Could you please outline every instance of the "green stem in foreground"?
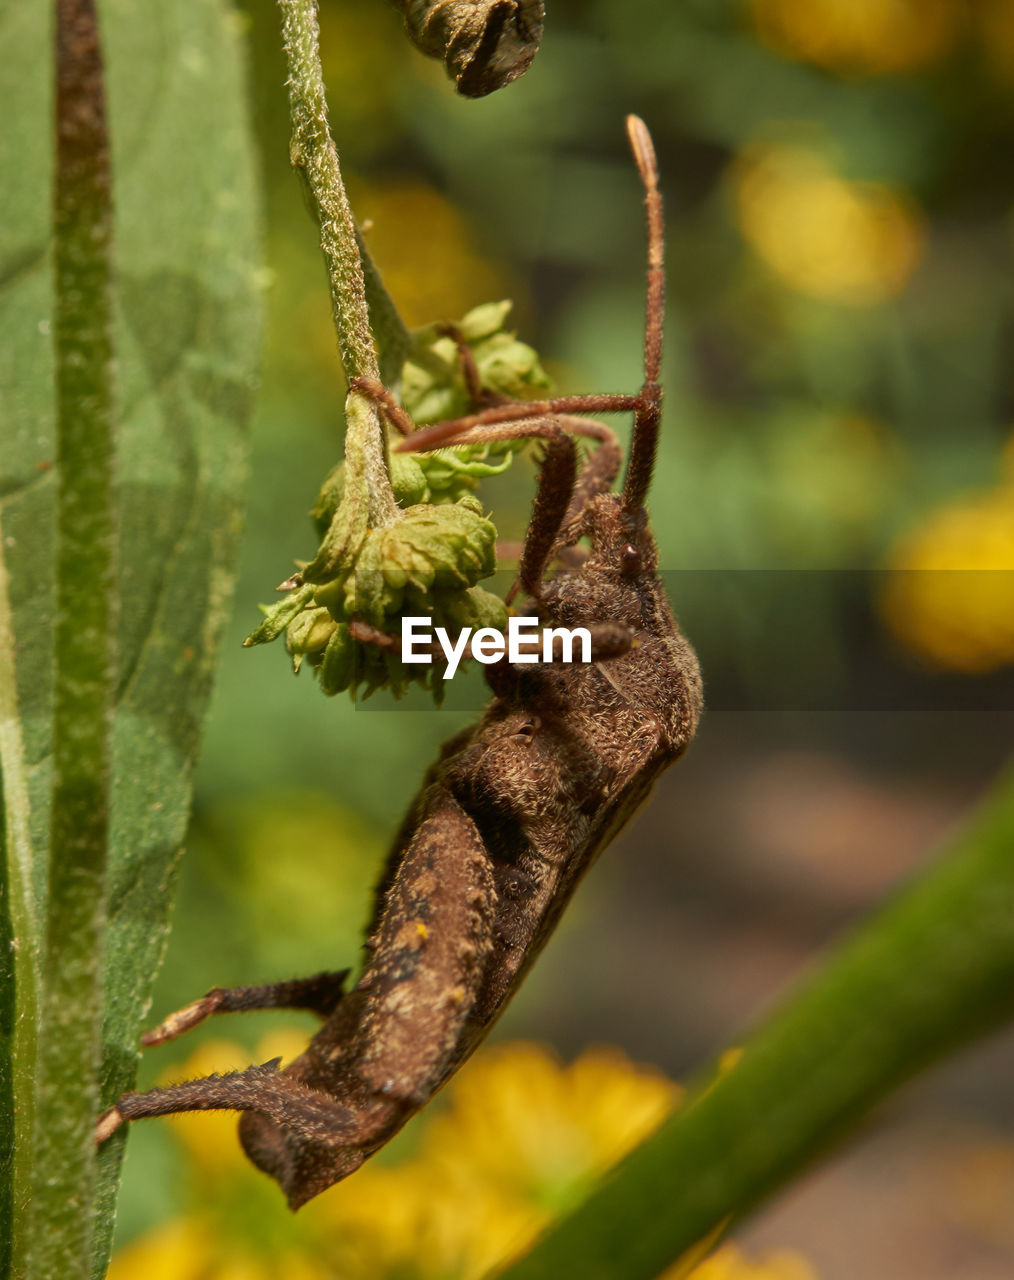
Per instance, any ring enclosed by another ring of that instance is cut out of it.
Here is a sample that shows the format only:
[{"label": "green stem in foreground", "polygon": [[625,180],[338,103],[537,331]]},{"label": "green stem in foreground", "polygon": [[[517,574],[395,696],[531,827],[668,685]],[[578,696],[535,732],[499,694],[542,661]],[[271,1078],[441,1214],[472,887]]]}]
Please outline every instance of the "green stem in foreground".
[{"label": "green stem in foreground", "polygon": [[37,1050],[40,937],[32,879],[31,809],[27,766],[19,717],[10,578],[4,559],[3,526],[0,522],[0,767],[4,862],[0,907],[7,906],[0,924],[0,943],[4,948],[0,969],[3,987],[2,1016],[4,1034],[9,1036],[12,1048],[10,1078],[4,1081],[12,1116],[11,1131],[0,1134],[0,1140],[13,1151],[10,1183],[0,1215],[0,1236],[6,1233],[8,1254],[0,1238],[0,1274],[25,1275],[28,1243],[28,1215],[20,1208],[30,1200],[35,1099],[35,1071]]},{"label": "green stem in foreground", "polygon": [[1014,778],[1008,777],[946,858],[836,950],[807,985],[747,1041],[741,1061],[711,1087],[703,1090],[634,1153],[575,1212],[555,1226],[530,1254],[503,1273],[503,1280],[546,1280],[563,1275],[579,1275],[585,1280],[653,1280],[667,1265],[728,1216],[739,1219],[857,1123],[884,1096],[931,1061],[1005,1023],[1014,1013]]},{"label": "green stem in foreground", "polygon": [[92,1130],[97,1107],[102,1003],[102,944],[110,796],[111,721],[115,619],[113,462],[114,422],[110,280],[112,198],[102,61],[94,0],[56,0],[56,171],[54,196],[55,338],[57,413],[57,560],[51,833],[46,943],[42,969],[29,1255],[31,1276],[75,1279],[89,1274],[95,1160]]},{"label": "green stem in foreground", "polygon": [[[292,163],[303,172],[312,196],[320,226],[321,245],[327,267],[338,343],[346,379],[379,377],[377,353],[371,326],[359,237],[341,175],[337,152],[329,130],[320,55],[316,0],[279,0],[283,23],[283,41],[287,59],[293,132],[290,151]],[[350,395],[346,441],[346,485],[350,500],[360,496],[366,499],[369,526],[382,528],[397,519],[398,507],[390,484],[383,424],[375,405]],[[392,304],[385,310],[387,327],[394,327],[395,311]],[[372,292],[379,288],[379,277],[371,264]],[[351,412],[351,405],[361,400],[362,411]]]}]

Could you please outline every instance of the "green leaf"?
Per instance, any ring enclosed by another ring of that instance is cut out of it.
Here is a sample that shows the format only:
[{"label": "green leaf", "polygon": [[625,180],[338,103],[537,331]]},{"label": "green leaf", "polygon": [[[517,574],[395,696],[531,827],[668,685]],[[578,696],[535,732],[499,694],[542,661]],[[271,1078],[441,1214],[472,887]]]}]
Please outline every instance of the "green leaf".
[{"label": "green leaf", "polygon": [[[0,1059],[2,1123],[17,1139],[1,1205],[0,1240],[11,1242],[13,1275],[100,1276],[105,1270],[123,1138],[105,1144],[92,1171],[91,1129],[96,1095],[92,1008],[103,995],[101,1094],[103,1106],[134,1082],[138,1034],[165,941],[170,893],[190,802],[191,780],[217,647],[231,592],[258,335],[256,199],[235,20],[217,0],[169,0],[153,8],[106,0],[101,15],[113,174],[112,337],[115,354],[115,486],[112,503],[102,499],[100,436],[103,379],[88,385],[101,364],[101,309],[94,311],[102,245],[76,250],[80,297],[65,285],[59,310],[51,244],[52,29],[47,5],[7,6],[0,20],[0,79],[6,100],[17,104],[18,126],[0,135],[5,214],[0,236],[0,414],[4,435],[0,481],[0,738],[6,883],[0,927],[15,937],[13,983],[5,983]],[[114,527],[118,613],[113,644],[103,614],[102,519]],[[62,686],[81,696],[62,700],[63,765],[53,810],[54,661]],[[86,525],[79,552],[67,536],[58,556],[56,524],[60,475],[67,509]],[[85,352],[84,381],[70,378],[74,360],[54,361],[53,332],[62,313],[61,350]],[[102,654],[114,649],[111,731],[103,724]],[[104,992],[94,940],[105,907]],[[57,388],[65,397],[60,422],[90,431],[57,431]],[[65,605],[62,629],[56,626],[56,591]],[[87,828],[85,858],[74,841]],[[47,902],[47,866],[57,897]],[[48,950],[43,948],[43,921],[51,924]],[[37,1101],[34,1075],[44,1066]]]},{"label": "green leaf", "polygon": [[[0,75],[5,101],[18,103],[19,128],[0,131],[0,173],[5,177],[5,216],[0,222],[0,409],[4,435],[0,459],[0,757],[4,825],[3,942],[3,950],[2,1139],[4,1184],[0,1204],[0,1270],[7,1271],[12,1250],[23,1259],[28,1237],[23,1214],[15,1221],[14,1206],[24,1204],[30,1177],[44,882],[48,844],[43,824],[48,807],[49,765],[39,763],[49,750],[53,563],[53,477],[38,467],[53,458],[54,370],[48,327],[52,316],[49,274],[50,205],[51,51],[48,16],[37,6],[6,7],[0,24],[3,54]],[[32,715],[35,690],[47,700]]]},{"label": "green leaf", "polygon": [[1014,1012],[1014,777],[1008,777],[943,860],[834,951],[815,976],[745,1043],[741,1059],[715,1083],[698,1090],[671,1120],[621,1164],[578,1210],[558,1224],[527,1256],[503,1273],[504,1280],[543,1280],[562,1275],[580,1275],[586,1280],[652,1280],[673,1260],[728,1218],[739,1219],[855,1124],[889,1092],[930,1062],[1003,1024]]}]

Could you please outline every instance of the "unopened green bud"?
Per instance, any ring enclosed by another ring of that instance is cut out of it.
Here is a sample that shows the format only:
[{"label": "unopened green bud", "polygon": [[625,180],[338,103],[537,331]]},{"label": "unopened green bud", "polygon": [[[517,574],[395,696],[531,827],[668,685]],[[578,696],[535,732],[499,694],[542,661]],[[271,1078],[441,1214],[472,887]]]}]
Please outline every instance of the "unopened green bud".
[{"label": "unopened green bud", "polygon": [[511,300],[499,301],[480,304],[469,311],[458,324],[458,328],[465,342],[472,345],[482,341],[503,330],[507,317],[514,306]]},{"label": "unopened green bud", "polygon": [[325,649],[337,625],[326,608],[306,608],[288,628],[286,634],[286,647],[291,654],[311,654],[318,653]]},{"label": "unopened green bud", "polygon": [[505,630],[507,623],[507,610],[503,601],[497,596],[476,585],[466,591],[444,592],[435,593],[433,601],[433,614],[435,623],[450,630],[490,628]]},{"label": "unopened green bud", "polygon": [[501,474],[509,467],[513,459],[513,453],[524,446],[525,440],[481,445],[448,447],[417,455],[403,455],[417,458],[426,482],[425,501],[436,504],[459,502],[476,488],[480,479]]},{"label": "unopened green bud", "polygon": [[319,671],[321,687],[325,694],[332,696],[349,688],[355,673],[356,650],[357,645],[346,624],[337,625],[325,649]]},{"label": "unopened green bud", "polygon": [[426,456],[407,453],[391,453],[390,458],[390,478],[395,497],[400,506],[406,507],[429,500],[429,485],[422,461]]},{"label": "unopened green bud", "polygon": [[497,333],[473,349],[482,386],[497,394],[521,399],[533,391],[549,388],[550,382],[534,350],[508,333]]}]

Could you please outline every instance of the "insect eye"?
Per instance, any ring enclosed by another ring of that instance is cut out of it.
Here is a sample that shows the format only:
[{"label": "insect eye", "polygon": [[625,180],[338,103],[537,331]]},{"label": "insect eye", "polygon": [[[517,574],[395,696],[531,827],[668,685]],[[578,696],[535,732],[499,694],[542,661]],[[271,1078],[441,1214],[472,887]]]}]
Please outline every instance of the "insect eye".
[{"label": "insect eye", "polygon": [[621,569],[624,573],[631,574],[639,573],[643,566],[642,556],[640,550],[632,544],[626,544],[620,554]]}]

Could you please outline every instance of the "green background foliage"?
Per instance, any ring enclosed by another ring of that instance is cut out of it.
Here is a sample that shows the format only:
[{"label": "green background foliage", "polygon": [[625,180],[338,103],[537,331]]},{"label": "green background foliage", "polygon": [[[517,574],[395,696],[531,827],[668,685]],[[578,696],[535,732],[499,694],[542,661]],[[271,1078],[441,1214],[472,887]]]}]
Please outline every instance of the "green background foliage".
[{"label": "green background foliage", "polygon": [[[1009,709],[1009,685],[925,670],[890,645],[863,572],[883,566],[896,537],[939,505],[998,483],[1008,427],[1009,379],[997,338],[1010,316],[1010,182],[989,158],[1003,142],[1010,83],[971,29],[923,66],[892,76],[839,75],[764,45],[745,5],[554,4],[544,46],[529,74],[503,93],[473,104],[455,99],[440,70],[406,48],[396,19],[370,0],[322,4],[322,50],[334,131],[358,216],[373,220],[368,241],[408,324],[432,323],[490,298],[514,296],[519,335],[536,347],[561,390],[633,389],[639,381],[644,269],[640,197],[623,138],[622,114],[635,109],[650,123],[659,150],[668,212],[670,283],[665,372],[666,418],[651,512],[676,608],[704,658],[710,710],[691,756],[666,778],[641,821],[601,863],[498,1033],[540,1035],[567,1050],[607,1037],[683,1076],[729,1039],[874,890],[853,887],[855,853],[845,841],[838,898],[788,891],[777,836],[720,817],[740,810],[756,770],[798,752],[800,786],[821,761],[862,771],[885,805],[915,789],[947,794],[953,817],[983,785],[1009,745],[1009,718],[973,714],[994,696]],[[316,545],[306,511],[338,454],[342,389],[315,235],[285,166],[288,127],[274,13],[250,5],[256,115],[267,185],[271,285],[264,389],[255,421],[252,510],[232,627],[209,728],[175,937],[159,987],[159,1009],[170,1009],[213,982],[253,982],[351,961],[379,855],[436,748],[467,716],[449,711],[366,712],[287,676],[280,652],[237,650],[266,588]],[[846,305],[794,289],[749,245],[739,221],[737,162],[755,142],[813,146],[845,180],[885,182],[918,207],[931,233],[906,287],[879,305]],[[123,1240],[185,1208],[180,1157],[158,1125],[133,1133],[123,1204]],[[517,465],[481,490],[505,538],[519,536],[527,516],[532,473]],[[731,974],[720,948],[739,954],[784,954],[756,987],[732,968],[733,994],[713,985]],[[266,1028],[301,1020],[268,1016],[199,1033],[236,1039],[251,1053]],[[268,1203],[232,1219],[256,1248],[288,1225],[268,1215]],[[913,867],[887,841],[882,884]],[[782,800],[774,831],[805,813],[804,794]],[[148,1082],[173,1072],[173,1048],[144,1063]],[[841,570],[777,578],[751,570]]]},{"label": "green background foliage", "polygon": [[[1012,383],[1006,348],[1012,309],[1012,41],[1002,4],[929,3],[921,24],[937,41],[904,64],[905,40],[888,32],[874,47],[899,51],[893,68],[835,58],[835,4],[811,4],[809,21],[832,55],[815,61],[760,21],[761,3],[552,0],[543,49],[525,78],[489,99],[467,103],[404,40],[397,15],[376,0],[322,0],[321,25],[333,127],[356,210],[389,288],[411,326],[463,315],[476,304],[513,296],[519,337],[533,344],[561,391],[632,390],[639,384],[644,262],[640,196],[621,127],[629,109],[646,118],[658,147],[667,206],[670,285],[665,368],[666,420],[650,510],[675,606],[703,657],[710,709],[689,758],[664,779],[645,814],[598,866],[496,1035],[541,1037],[569,1053],[607,1039],[683,1078],[733,1041],[819,948],[928,857],[934,845],[985,789],[1010,747],[1012,690],[1003,670],[975,677],[922,665],[888,636],[878,602],[879,574],[909,531],[977,495],[995,495],[993,522],[957,563],[988,568],[976,551],[1007,539]],[[237,437],[257,343],[251,294],[252,181],[241,135],[235,46],[215,5],[177,0],[133,21],[129,4],[105,3],[118,199],[118,388],[126,432],[118,759],[130,758],[131,792],[118,798],[114,897],[113,990],[131,962],[147,977],[163,947],[165,894],[182,833],[197,722],[234,526]],[[424,710],[366,712],[290,676],[281,646],[241,650],[268,590],[317,544],[307,511],[340,453],[342,386],[317,238],[288,165],[288,118],[275,6],[251,1],[243,9],[266,210],[270,279],[263,387],[253,422],[250,515],[200,771],[175,924],[153,1011],[159,1016],[215,984],[258,982],[352,963],[383,849],[435,750],[471,713]],[[22,708],[46,690],[48,630],[36,608],[53,548],[40,545],[52,480],[36,432],[49,424],[48,303],[45,95],[38,35],[33,54],[3,60],[19,119],[0,139],[4,187],[0,367],[4,414],[26,441],[1,509],[11,566]],[[829,270],[819,254],[849,240],[839,227],[802,267],[792,252],[820,221],[817,186],[795,188],[800,224],[746,178],[771,176],[760,160],[803,148],[838,182],[884,185],[910,222],[912,261],[879,299],[860,301],[815,286]],[[187,1166],[166,1125],[148,1122],[132,1132],[118,1226],[123,1246],[192,1210]],[[717,1167],[750,1126],[749,1097],[731,1122],[718,1086],[682,1138],[677,1118],[640,1166]],[[218,1230],[249,1260],[301,1239],[267,1184],[263,1196],[222,1206]],[[976,1120],[1002,1150],[1012,1141],[1002,1093],[1013,1051],[1002,1041],[993,1066],[972,1066]],[[108,1024],[106,1086],[112,1094],[128,1080],[145,993],[132,985]],[[532,495],[530,463],[481,488],[503,538],[521,536]],[[46,800],[44,706],[24,721],[32,820]],[[265,1027],[311,1027],[309,1018],[268,1015],[199,1030],[195,1044],[228,1034],[251,1055]],[[862,1263],[870,1280],[928,1277],[906,1266],[904,1214],[891,1251]],[[964,1117],[961,1066],[924,1104],[931,1119]],[[141,1084],[183,1072],[189,1043],[146,1056]],[[35,19],[24,5],[4,15],[10,51]],[[834,1233],[827,1218],[813,1256],[834,1275]],[[858,1192],[835,1203],[836,1222],[868,1206]],[[762,1089],[758,1076],[731,1074],[732,1090]],[[411,1127],[387,1160],[418,1141]],[[869,22],[892,6],[868,0]],[[820,1047],[802,1037],[799,1062]],[[461,699],[482,701],[481,679]]]},{"label": "green background foliage", "polygon": [[[952,822],[982,789],[1010,746],[1010,682],[934,671],[897,651],[878,616],[876,578],[899,537],[941,506],[998,486],[1010,423],[1010,378],[1000,341],[1011,312],[1011,181],[992,159],[1009,141],[1010,76],[984,25],[957,26],[935,56],[884,76],[812,65],[760,39],[748,4],[553,4],[543,49],[529,73],[503,93],[473,104],[455,99],[441,71],[406,47],[396,19],[370,0],[322,4],[322,52],[335,134],[358,216],[372,220],[368,241],[393,295],[412,325],[460,315],[480,301],[512,295],[519,336],[533,343],[561,390],[631,390],[639,383],[644,268],[640,197],[623,138],[622,114],[635,109],[649,122],[659,151],[667,206],[670,283],[665,367],[666,417],[651,512],[674,603],[703,658],[710,707],[691,755],[663,781],[646,813],[602,860],[497,1035],[537,1035],[568,1051],[607,1038],[683,1077],[741,1032],[813,950],[929,854],[946,821],[927,817],[933,796]],[[175,939],[160,986],[159,1009],[169,1009],[214,982],[257,981],[351,961],[379,854],[439,743],[467,719],[455,711],[366,712],[320,696],[305,673],[290,683],[279,652],[239,653],[227,642],[205,754]],[[267,186],[272,280],[264,388],[254,430],[253,510],[242,562],[233,644],[239,644],[265,588],[316,545],[305,511],[337,455],[341,388],[315,236],[285,166],[288,127],[274,14],[250,5],[256,112]],[[844,181],[885,183],[915,210],[926,237],[906,285],[876,305],[848,304],[797,289],[754,248],[741,223],[739,166],[755,144],[812,147]],[[138,1127],[123,1202],[123,1238],[186,1208],[181,1157],[157,1126]],[[481,489],[504,538],[521,535],[531,497],[531,472],[518,465]],[[255,1211],[230,1210],[231,1227],[256,1250],[290,1230],[264,1199]],[[253,1049],[266,1028],[300,1021],[272,1016],[207,1029]],[[173,1072],[170,1048],[144,1066],[150,1082]],[[849,821],[832,805],[837,786]],[[775,785],[782,768],[799,783]]]}]

